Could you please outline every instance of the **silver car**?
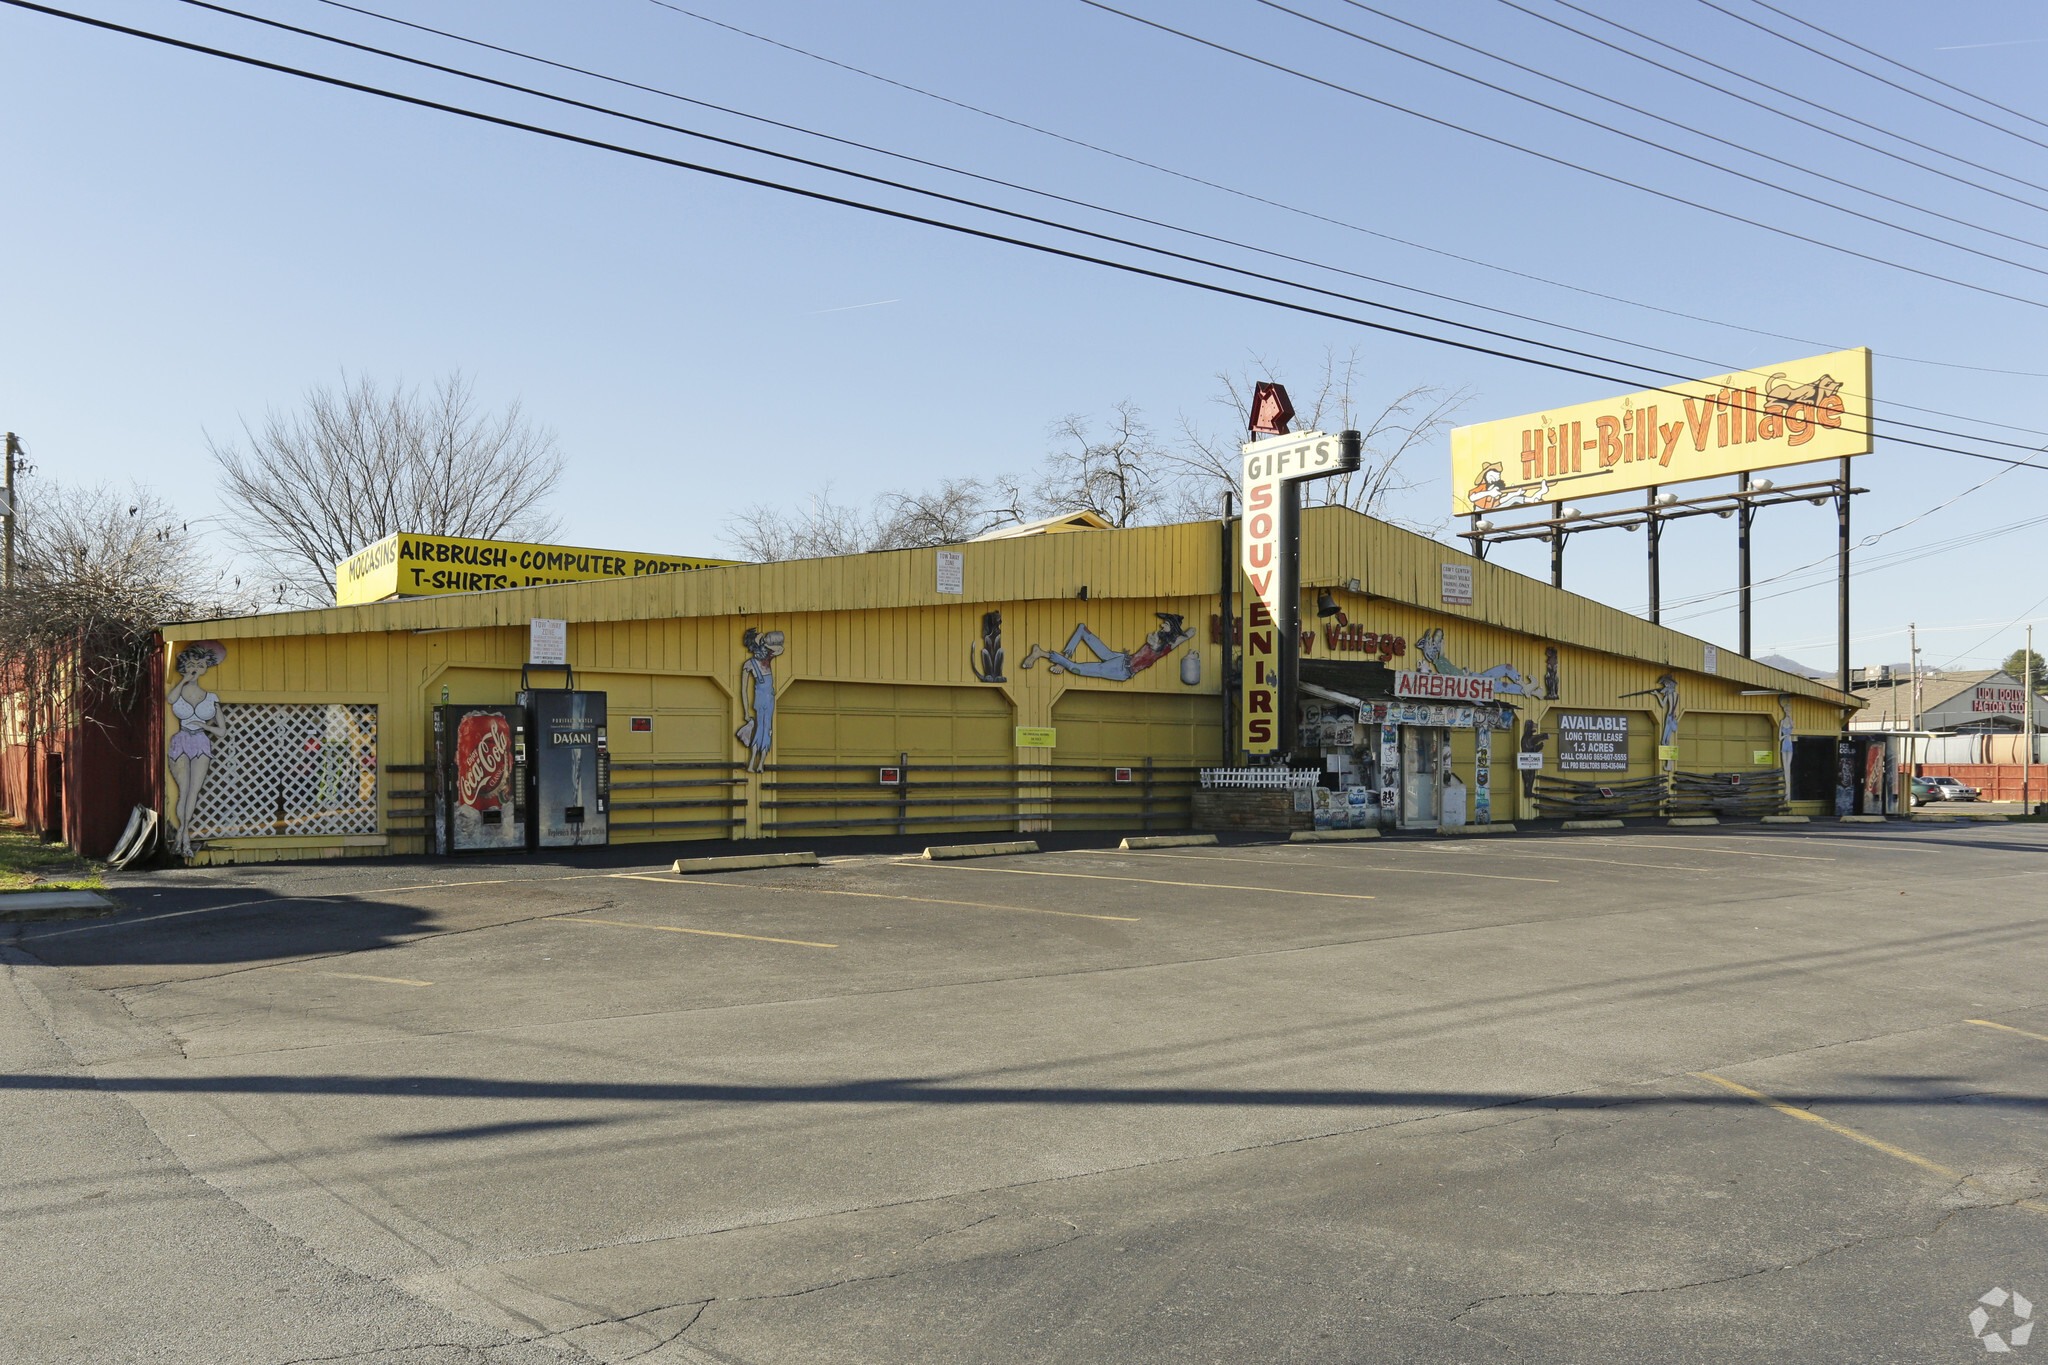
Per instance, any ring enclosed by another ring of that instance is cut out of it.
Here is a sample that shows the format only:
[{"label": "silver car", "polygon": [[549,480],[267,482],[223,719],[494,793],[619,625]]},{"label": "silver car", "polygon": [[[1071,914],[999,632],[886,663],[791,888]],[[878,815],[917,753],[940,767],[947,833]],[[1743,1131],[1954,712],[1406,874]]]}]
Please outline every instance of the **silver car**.
[{"label": "silver car", "polygon": [[1962,783],[1957,779],[1947,776],[1933,776],[1922,779],[1930,790],[1930,799],[1953,801],[1975,801],[1981,799],[1979,790]]}]

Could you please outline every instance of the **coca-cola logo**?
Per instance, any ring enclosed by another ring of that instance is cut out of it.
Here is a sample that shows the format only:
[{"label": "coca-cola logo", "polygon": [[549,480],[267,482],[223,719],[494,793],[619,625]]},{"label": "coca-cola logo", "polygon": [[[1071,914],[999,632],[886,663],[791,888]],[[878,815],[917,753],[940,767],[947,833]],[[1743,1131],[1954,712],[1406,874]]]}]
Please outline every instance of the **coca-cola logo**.
[{"label": "coca-cola logo", "polygon": [[460,775],[458,800],[463,805],[476,805],[479,793],[489,792],[495,795],[509,768],[510,750],[508,730],[490,726],[477,740]]}]

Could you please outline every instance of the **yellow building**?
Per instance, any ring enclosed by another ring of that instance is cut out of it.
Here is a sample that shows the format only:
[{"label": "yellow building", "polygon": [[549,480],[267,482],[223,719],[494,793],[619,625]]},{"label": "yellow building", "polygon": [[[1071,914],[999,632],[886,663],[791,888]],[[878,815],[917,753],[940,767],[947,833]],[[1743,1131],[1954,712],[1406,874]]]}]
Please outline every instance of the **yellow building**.
[{"label": "yellow building", "polygon": [[[532,620],[564,620],[577,687],[607,694],[613,842],[983,830],[1186,827],[1198,768],[1226,763],[1220,585],[1226,553],[1221,527],[1210,522],[1125,530],[1075,528],[924,549],[433,597],[165,626],[167,817],[172,844],[203,863],[427,852],[435,820],[432,708],[509,703],[520,688]],[[1311,706],[1332,695],[1376,705],[1359,732],[1296,760],[1373,767],[1384,723],[1397,824],[1436,823],[1447,792],[1484,790],[1492,821],[1517,819],[1628,800],[1632,784],[1691,773],[1738,785],[1790,770],[1800,736],[1828,768],[1849,702],[1836,692],[1341,508],[1303,514],[1301,579]],[[1493,709],[1424,700],[1428,675],[1489,680]],[[1514,756],[1530,743],[1543,752],[1526,794]],[[1793,771],[1793,809],[1823,809]]]}]

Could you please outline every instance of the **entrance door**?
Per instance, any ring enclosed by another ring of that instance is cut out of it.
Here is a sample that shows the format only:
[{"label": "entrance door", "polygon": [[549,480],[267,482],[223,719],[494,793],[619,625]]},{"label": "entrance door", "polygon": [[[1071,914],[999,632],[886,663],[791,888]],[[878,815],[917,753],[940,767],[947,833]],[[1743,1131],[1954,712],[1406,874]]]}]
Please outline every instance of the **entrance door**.
[{"label": "entrance door", "polygon": [[1438,781],[1448,744],[1448,733],[1442,729],[1405,726],[1401,728],[1401,822],[1404,827],[1434,827],[1439,823],[1440,809]]}]

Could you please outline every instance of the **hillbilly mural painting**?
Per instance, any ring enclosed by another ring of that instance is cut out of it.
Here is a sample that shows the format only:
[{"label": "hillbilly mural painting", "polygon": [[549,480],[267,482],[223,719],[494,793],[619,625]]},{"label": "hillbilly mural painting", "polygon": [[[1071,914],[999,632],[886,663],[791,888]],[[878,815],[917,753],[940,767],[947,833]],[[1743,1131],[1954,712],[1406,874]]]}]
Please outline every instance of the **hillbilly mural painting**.
[{"label": "hillbilly mural painting", "polygon": [[1499,664],[1477,672],[1461,668],[1447,658],[1444,652],[1444,629],[1432,628],[1416,639],[1416,649],[1432,671],[1441,675],[1494,680],[1493,692],[1496,696],[1504,694],[1541,698],[1544,692],[1536,683],[1509,664]]},{"label": "hillbilly mural painting", "polygon": [[[1169,655],[1192,638],[1192,632],[1185,627],[1183,614],[1154,612],[1162,624],[1148,635],[1143,645],[1133,651],[1118,651],[1108,646],[1084,624],[1078,624],[1064,647],[1057,652],[1035,645],[1019,665],[1028,670],[1041,660],[1047,661],[1049,671],[1118,682],[1125,681]],[[1083,645],[1096,657],[1091,660],[1076,657]]]},{"label": "hillbilly mural painting", "polygon": [[742,634],[742,646],[750,656],[741,667],[742,677],[741,699],[747,718],[735,733],[736,739],[750,751],[747,771],[760,772],[772,747],[776,691],[772,660],[785,652],[785,633],[779,630],[762,631],[749,627]]},{"label": "hillbilly mural painting", "polygon": [[1623,698],[1639,696],[1650,696],[1654,698],[1662,713],[1658,755],[1662,771],[1669,772],[1673,770],[1678,729],[1683,709],[1677,681],[1673,675],[1665,674],[1660,677],[1656,688],[1623,694]]},{"label": "hillbilly mural painting", "polygon": [[168,767],[177,792],[171,848],[185,856],[193,854],[192,829],[200,791],[204,786],[214,760],[214,740],[226,740],[226,727],[219,714],[220,702],[216,693],[206,690],[199,679],[227,659],[227,646],[214,640],[191,643],[176,655],[173,664],[179,680],[170,687],[167,703],[176,723],[168,744]]},{"label": "hillbilly mural painting", "polygon": [[1871,450],[1870,351],[1853,349],[1530,415],[1458,428],[1452,432],[1453,512],[1462,517],[1564,497],[1557,486],[1569,483],[1574,495],[1601,495],[1767,468],[1865,454]]}]

